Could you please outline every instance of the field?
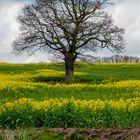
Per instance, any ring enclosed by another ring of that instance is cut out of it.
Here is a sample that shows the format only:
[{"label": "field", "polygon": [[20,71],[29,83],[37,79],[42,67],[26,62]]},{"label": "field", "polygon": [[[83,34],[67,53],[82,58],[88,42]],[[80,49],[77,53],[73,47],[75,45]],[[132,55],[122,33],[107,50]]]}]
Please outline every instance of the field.
[{"label": "field", "polygon": [[[120,63],[116,64],[98,63],[94,64],[80,63],[75,63],[75,83],[71,84],[65,84],[61,81],[63,81],[64,72],[64,68],[63,64],[50,63],[30,64],[14,64],[0,63],[0,125],[1,129],[30,128],[91,128],[140,128],[140,63]],[[55,139],[54,137],[49,139]]]}]

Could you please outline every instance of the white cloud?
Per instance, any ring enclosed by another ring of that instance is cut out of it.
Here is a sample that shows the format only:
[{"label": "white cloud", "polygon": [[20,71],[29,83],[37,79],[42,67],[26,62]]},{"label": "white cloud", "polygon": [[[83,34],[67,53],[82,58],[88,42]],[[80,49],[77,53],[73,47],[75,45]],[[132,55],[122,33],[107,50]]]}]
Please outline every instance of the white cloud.
[{"label": "white cloud", "polygon": [[24,63],[28,63],[37,62],[49,62],[48,55],[49,54],[43,53],[39,52],[41,53],[38,52],[38,53],[28,57],[28,59],[27,57]]},{"label": "white cloud", "polygon": [[21,8],[23,7],[24,3],[24,2],[17,3],[13,1],[14,2],[10,1],[8,1],[6,2],[1,4],[0,7],[0,20],[1,18],[0,25],[0,52],[5,52],[10,51],[12,50],[11,45],[12,41],[14,40],[18,33],[18,25],[16,21],[16,19]]},{"label": "white cloud", "polygon": [[133,52],[137,52],[139,55],[140,51],[140,45],[139,47],[140,41],[140,14],[139,16],[140,10],[140,0],[122,0],[122,2],[118,1],[118,4],[116,1],[116,5],[111,7],[110,8],[109,10],[112,15],[114,20],[115,20],[115,23],[121,27],[123,27],[126,31],[125,37],[126,39],[127,44],[126,48],[129,52],[132,51],[132,56],[133,54]]}]

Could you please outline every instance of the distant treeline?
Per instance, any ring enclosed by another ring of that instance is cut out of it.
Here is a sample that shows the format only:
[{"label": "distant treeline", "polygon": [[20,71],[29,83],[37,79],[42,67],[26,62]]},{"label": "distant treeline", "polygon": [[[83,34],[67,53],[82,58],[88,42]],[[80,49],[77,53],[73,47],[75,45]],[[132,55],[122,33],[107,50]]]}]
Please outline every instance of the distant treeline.
[{"label": "distant treeline", "polygon": [[124,62],[122,63],[133,62],[138,62],[136,63],[140,62],[140,58],[135,56],[121,55],[112,55],[114,56],[106,57],[95,57],[87,56],[89,57],[85,56],[81,57],[80,60],[82,62],[104,62],[113,63],[117,63]]}]

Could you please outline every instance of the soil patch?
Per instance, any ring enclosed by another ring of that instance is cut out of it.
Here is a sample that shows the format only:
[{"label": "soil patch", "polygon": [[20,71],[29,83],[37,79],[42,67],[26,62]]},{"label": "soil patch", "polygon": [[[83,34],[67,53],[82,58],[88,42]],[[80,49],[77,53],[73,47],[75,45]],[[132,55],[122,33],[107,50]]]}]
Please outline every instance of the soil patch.
[{"label": "soil patch", "polygon": [[[33,132],[37,134],[35,135],[38,136],[43,133],[44,134],[49,132],[58,134],[62,136],[62,133],[64,137],[59,140],[140,140],[140,128],[127,129],[113,128],[95,129],[90,129],[86,128],[82,129],[78,128],[66,128],[68,129],[60,128],[48,129],[42,128],[38,128],[40,129],[33,129]],[[1,136],[2,138],[3,136],[4,140],[17,140],[17,132],[21,133],[28,130],[21,129],[17,130],[10,130],[6,129],[8,130],[0,130],[0,140],[1,140]],[[34,136],[34,140],[36,139]]]},{"label": "soil patch", "polygon": [[64,140],[70,140],[77,139],[81,140],[79,139],[88,140],[96,140],[94,139],[101,140],[140,140],[140,128],[128,129],[121,129],[117,128],[111,129],[112,128],[108,129],[85,129],[87,128],[83,129],[74,128],[66,129],[58,128],[56,129],[50,129],[50,131],[57,133],[64,133],[65,135],[63,139]]}]

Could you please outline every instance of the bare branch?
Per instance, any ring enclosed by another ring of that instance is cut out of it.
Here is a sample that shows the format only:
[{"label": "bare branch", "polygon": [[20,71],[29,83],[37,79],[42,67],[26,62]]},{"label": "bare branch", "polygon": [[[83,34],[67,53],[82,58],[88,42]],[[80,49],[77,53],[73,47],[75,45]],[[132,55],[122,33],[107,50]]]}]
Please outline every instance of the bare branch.
[{"label": "bare branch", "polygon": [[21,33],[20,35],[13,44],[13,51],[16,53],[22,53],[23,51],[27,51],[31,54],[34,54],[36,51],[43,50],[51,52],[57,52],[63,56],[64,56],[64,60],[67,66],[73,65],[79,54],[86,53],[90,51],[96,51],[100,49],[106,48],[112,51],[119,52],[125,47],[125,42],[123,38],[124,30],[115,26],[111,16],[110,16],[103,10],[107,5],[111,4],[111,0],[36,0],[34,4],[26,6],[23,10],[18,19],[20,23],[21,27]]}]

